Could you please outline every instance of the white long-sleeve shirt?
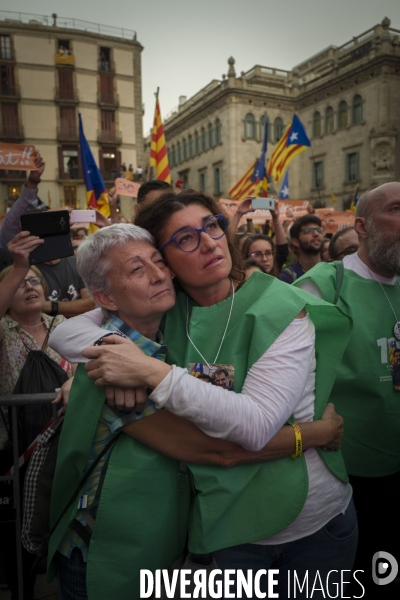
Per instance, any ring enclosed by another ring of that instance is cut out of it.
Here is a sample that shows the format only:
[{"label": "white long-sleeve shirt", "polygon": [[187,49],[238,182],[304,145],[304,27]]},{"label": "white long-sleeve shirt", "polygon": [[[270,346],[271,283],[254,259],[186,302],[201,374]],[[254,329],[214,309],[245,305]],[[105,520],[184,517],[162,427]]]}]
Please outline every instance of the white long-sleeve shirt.
[{"label": "white long-sleeve shirt", "polygon": [[[251,368],[246,377],[241,393],[235,393],[202,381],[189,375],[186,369],[174,366],[172,370],[155,389],[150,397],[159,408],[165,407],[175,414],[189,419],[210,436],[234,441],[251,450],[259,450],[267,444],[293,413],[297,422],[312,421],[314,416],[315,386],[315,328],[308,315],[301,319],[295,319],[289,325]],[[289,527],[268,539],[257,543],[274,544],[292,541],[314,533],[340,512],[344,512],[351,498],[351,487],[337,479],[330,471],[314,449],[309,449],[305,454],[309,478],[309,489],[307,499],[300,514]],[[100,326],[103,319],[102,311],[98,309],[74,318],[59,326],[51,335],[49,345],[71,362],[87,362],[80,352],[83,348],[91,345],[106,333]]]}]

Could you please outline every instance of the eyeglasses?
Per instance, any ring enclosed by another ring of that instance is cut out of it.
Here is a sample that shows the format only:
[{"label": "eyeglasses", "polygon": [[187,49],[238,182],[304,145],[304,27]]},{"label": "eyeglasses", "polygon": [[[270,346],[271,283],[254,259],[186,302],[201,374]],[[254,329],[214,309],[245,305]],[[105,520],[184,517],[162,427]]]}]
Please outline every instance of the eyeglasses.
[{"label": "eyeglasses", "polygon": [[322,233],[324,232],[324,228],[322,227],[306,227],[302,229],[301,232],[304,233],[308,234],[316,232],[321,234]]},{"label": "eyeglasses", "polygon": [[272,250],[268,250],[264,252],[260,251],[256,251],[250,254],[251,257],[257,260],[257,259],[261,259],[265,256],[267,258],[273,256],[273,252]]},{"label": "eyeglasses", "polygon": [[43,277],[39,276],[35,276],[23,280],[19,286],[18,287],[23,289],[28,281],[31,286],[37,286],[41,285],[43,281]]},{"label": "eyeglasses", "polygon": [[225,216],[221,214],[209,217],[204,223],[203,227],[199,228],[188,228],[180,231],[168,241],[159,248],[160,251],[173,242],[177,245],[178,248],[184,252],[193,252],[199,247],[201,238],[201,233],[204,232],[211,238],[215,240],[220,238],[225,235],[226,231],[227,223]]}]

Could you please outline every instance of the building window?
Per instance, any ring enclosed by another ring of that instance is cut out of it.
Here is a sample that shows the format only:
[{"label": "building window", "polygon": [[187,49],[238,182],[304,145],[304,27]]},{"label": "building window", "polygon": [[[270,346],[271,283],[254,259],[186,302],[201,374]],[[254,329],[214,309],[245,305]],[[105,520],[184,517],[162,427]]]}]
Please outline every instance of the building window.
[{"label": "building window", "polygon": [[103,71],[108,72],[112,70],[111,67],[111,49],[108,47],[100,47],[99,54],[99,67],[100,71]]},{"label": "building window", "polygon": [[197,131],[195,131],[194,136],[194,145],[195,155],[197,155],[200,151],[200,144],[199,135]]},{"label": "building window", "polygon": [[11,40],[9,35],[1,35],[0,38],[0,58],[6,60],[11,60],[12,58],[11,44]]},{"label": "building window", "polygon": [[99,150],[100,165],[100,169],[102,173],[103,177],[106,181],[114,181],[120,171],[120,154],[117,150],[108,148],[106,149],[104,148]]},{"label": "building window", "polygon": [[57,41],[57,50],[56,54],[55,59],[56,64],[65,65],[69,65],[74,66],[74,57],[71,50],[70,41],[64,39]]},{"label": "building window", "polygon": [[354,98],[353,100],[352,113],[352,123],[355,124],[359,124],[362,122],[363,116],[363,103],[361,95],[357,94]]},{"label": "building window", "polygon": [[312,187],[315,188],[319,188],[323,187],[323,163],[324,162],[320,161],[319,162],[315,162],[313,163],[312,174]]},{"label": "building window", "polygon": [[186,138],[183,138],[182,143],[182,155],[183,161],[187,160],[188,156],[187,147],[187,143]]},{"label": "building window", "polygon": [[334,130],[334,113],[333,109],[330,105],[326,110],[325,121],[325,131],[328,135],[328,133],[332,133]]},{"label": "building window", "polygon": [[338,118],[338,129],[342,129],[346,127],[347,127],[348,121],[348,106],[346,101],[342,101],[339,105]]},{"label": "building window", "polygon": [[346,155],[346,182],[348,183],[357,182],[359,179],[359,152],[354,152]]},{"label": "building window", "polygon": [[115,104],[114,85],[114,78],[112,74],[104,73],[100,73],[100,91],[99,98],[100,102],[110,104]]},{"label": "building window", "polygon": [[205,151],[207,148],[206,136],[206,132],[204,127],[202,127],[201,130],[201,144],[200,151]]},{"label": "building window", "polygon": [[211,148],[214,146],[214,133],[213,128],[211,122],[208,126],[208,147]]},{"label": "building window", "polygon": [[[265,125],[267,123],[268,119],[267,115],[265,114],[261,116],[259,124],[260,130],[260,139],[262,140],[264,139]],[[268,133],[270,133],[269,131]],[[269,135],[268,136],[269,138]]]},{"label": "building window", "polygon": [[101,137],[104,142],[110,141],[116,141],[115,118],[115,112],[111,110],[101,110]]},{"label": "building window", "polygon": [[221,122],[217,117],[215,124],[215,144],[220,144],[221,142]]},{"label": "building window", "polygon": [[222,194],[222,168],[223,167],[219,166],[214,168],[214,195],[218,195]]},{"label": "building window", "polygon": [[205,192],[206,188],[206,172],[200,172],[199,175],[199,189],[203,192]]},{"label": "building window", "polygon": [[2,102],[1,105],[2,135],[6,137],[17,138],[21,136],[21,129],[19,125],[18,110],[18,105],[14,103],[7,104]]},{"label": "building window", "polygon": [[77,146],[64,146],[59,148],[59,163],[60,179],[69,179],[74,180],[79,179],[79,154]]},{"label": "building window", "polygon": [[248,139],[255,139],[256,137],[256,124],[255,119],[253,114],[249,113],[248,113],[245,118],[245,138]]},{"label": "building window", "polygon": [[181,146],[180,142],[177,142],[177,163],[180,163],[182,159]]},{"label": "building window", "polygon": [[284,125],[282,119],[279,117],[277,117],[274,122],[274,141],[276,142],[280,140],[283,134],[284,129]]},{"label": "building window", "polygon": [[321,116],[319,112],[318,111],[314,113],[313,122],[313,137],[320,137],[321,135]]},{"label": "building window", "polygon": [[189,135],[188,139],[189,141],[189,156],[191,159],[194,155],[194,153],[193,140],[192,135]]},{"label": "building window", "polygon": [[0,65],[0,74],[1,82],[0,80],[1,90],[1,94],[6,96],[15,97],[17,94],[17,88],[15,84],[14,71],[13,66],[9,65]]},{"label": "building window", "polygon": [[178,173],[179,177],[182,181],[182,189],[187,189],[189,186],[189,171],[187,170]]},{"label": "building window", "polygon": [[77,191],[76,186],[69,185],[65,185],[64,188],[64,202],[65,206],[72,207],[70,208],[76,209],[77,205]]},{"label": "building window", "polygon": [[170,166],[172,167],[175,166],[175,147],[176,146],[172,145],[171,150],[169,155],[170,159],[169,157]]},{"label": "building window", "polygon": [[57,69],[58,73],[58,93],[59,99],[64,100],[73,100],[74,98],[73,73],[73,69],[63,68]]}]

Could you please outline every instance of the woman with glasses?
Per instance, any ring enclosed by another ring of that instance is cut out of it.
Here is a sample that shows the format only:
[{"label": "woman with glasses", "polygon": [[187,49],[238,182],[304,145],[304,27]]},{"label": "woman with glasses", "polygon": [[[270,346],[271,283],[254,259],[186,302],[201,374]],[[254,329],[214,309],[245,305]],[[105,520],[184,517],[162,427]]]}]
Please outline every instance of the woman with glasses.
[{"label": "woman with glasses", "polygon": [[[189,523],[189,550],[197,555],[213,554],[220,568],[238,570],[279,568],[279,584],[275,590],[286,598],[288,575],[295,569],[299,577],[327,576],[329,571],[351,569],[357,540],[357,526],[345,469],[340,453],[311,449],[303,455],[301,430],[296,423],[303,418],[309,422],[320,416],[327,401],[350,329],[349,321],[332,306],[282,284],[279,280],[256,273],[245,283],[240,259],[234,247],[219,205],[211,198],[199,192],[185,190],[180,195],[166,194],[140,212],[136,223],[151,232],[178,284],[176,304],[166,315],[162,325],[169,366],[161,367],[126,341],[116,338],[98,347],[85,348],[82,355],[91,360],[85,367],[99,386],[147,387],[153,390],[150,397],[158,408],[165,408],[192,421],[209,435],[237,442],[252,450],[259,450],[288,420],[293,429],[293,446],[291,456],[253,465],[240,465],[229,469],[189,464],[196,490]],[[53,336],[51,343],[72,357],[85,344],[93,344],[103,333],[92,324],[101,322],[101,315],[93,313],[72,320]],[[234,392],[191,378],[186,369],[192,365],[206,373],[223,365],[233,376]],[[266,576],[261,583],[262,592],[267,590]],[[315,361],[315,346],[318,353],[318,365]]]},{"label": "woman with glasses", "polygon": [[[53,321],[52,329],[66,319],[59,315],[55,319],[42,312],[48,293],[46,284],[38,268],[29,264],[29,254],[44,241],[24,231],[15,236],[8,245],[8,249],[13,259],[13,265],[6,268],[0,274],[0,395],[12,394],[30,351],[42,349],[52,360],[63,368],[68,376],[71,375],[71,365],[56,352],[46,345],[46,339],[50,325]],[[1,554],[2,552],[7,582],[15,598],[18,594],[17,589],[16,555],[14,522],[0,523]],[[3,406],[0,410],[0,475],[5,475],[12,463],[12,454],[9,447],[9,435],[10,425],[7,408]],[[23,550],[24,566],[24,589],[26,598],[32,597],[35,577],[30,571],[35,557]],[[48,412],[44,411],[44,420],[37,434],[51,416],[50,406]]]},{"label": "woman with glasses", "polygon": [[[271,237],[261,234],[254,234],[246,239],[242,247],[242,254],[243,260],[252,259],[261,265],[267,274],[271,275],[277,278],[279,277],[279,269],[276,259],[276,247]],[[284,259],[285,261],[287,257],[287,253]]]}]

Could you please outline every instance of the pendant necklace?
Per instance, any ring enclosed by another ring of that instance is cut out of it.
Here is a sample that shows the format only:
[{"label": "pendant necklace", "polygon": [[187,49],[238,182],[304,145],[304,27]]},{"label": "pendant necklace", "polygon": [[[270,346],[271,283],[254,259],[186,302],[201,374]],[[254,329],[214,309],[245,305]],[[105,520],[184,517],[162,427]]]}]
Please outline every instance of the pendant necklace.
[{"label": "pendant necklace", "polygon": [[[374,273],[367,267],[369,272],[375,281],[377,281],[386,297],[386,298],[395,318],[395,323],[393,331],[395,337],[399,342],[400,340],[400,323],[395,312],[393,307],[383,286],[381,282],[377,279]],[[400,286],[400,283],[398,279],[397,282]]]},{"label": "pendant necklace", "polygon": [[[216,364],[223,343],[228,329],[231,317],[234,302],[235,290],[234,285],[232,280],[231,283],[231,291],[232,297],[229,314],[224,332],[221,341],[220,345],[214,360],[212,364]],[[188,339],[194,348],[198,353],[210,370],[211,370],[210,365],[191,339],[189,335],[189,298],[187,295],[187,307],[186,330],[186,334]]]}]

